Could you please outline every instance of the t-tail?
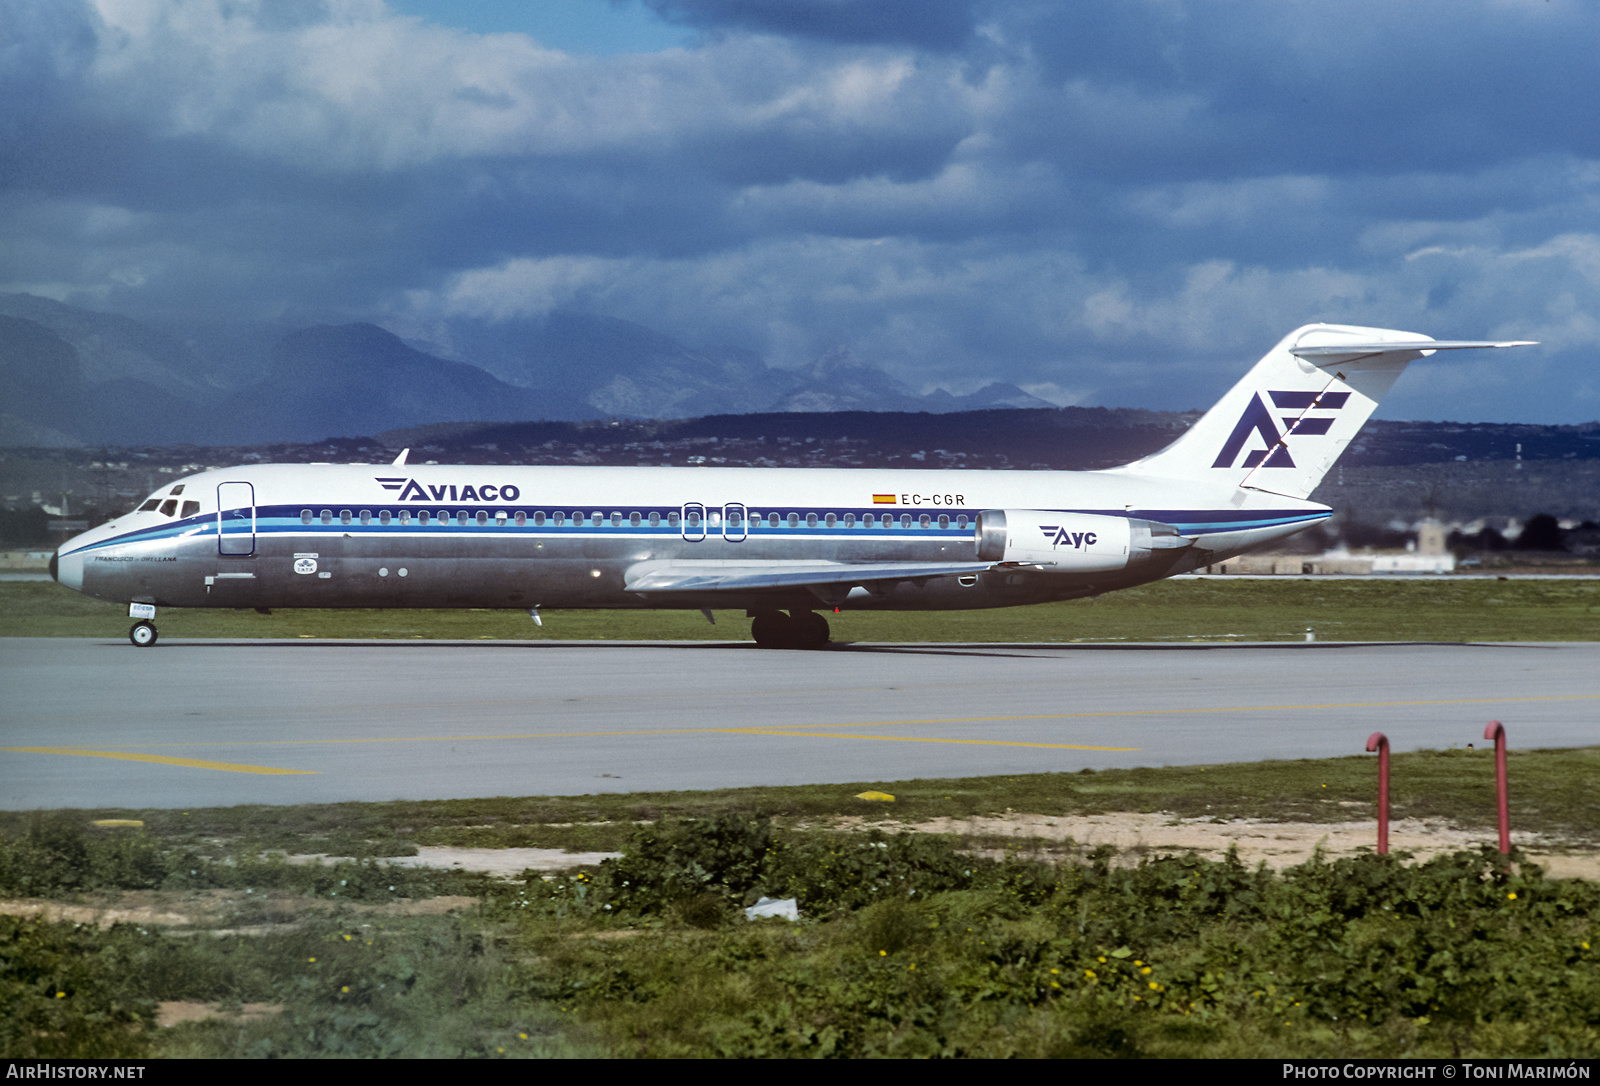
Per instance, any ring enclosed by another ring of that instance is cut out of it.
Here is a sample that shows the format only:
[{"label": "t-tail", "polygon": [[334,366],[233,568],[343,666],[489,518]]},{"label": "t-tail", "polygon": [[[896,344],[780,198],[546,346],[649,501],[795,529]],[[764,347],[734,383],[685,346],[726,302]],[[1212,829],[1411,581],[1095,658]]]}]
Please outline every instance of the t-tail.
[{"label": "t-tail", "polygon": [[1299,499],[1308,498],[1410,362],[1439,350],[1530,345],[1530,341],[1440,341],[1406,331],[1313,323],[1291,332],[1182,437],[1159,452],[1118,470],[1128,473],[1198,482],[1224,488],[1246,488]]}]

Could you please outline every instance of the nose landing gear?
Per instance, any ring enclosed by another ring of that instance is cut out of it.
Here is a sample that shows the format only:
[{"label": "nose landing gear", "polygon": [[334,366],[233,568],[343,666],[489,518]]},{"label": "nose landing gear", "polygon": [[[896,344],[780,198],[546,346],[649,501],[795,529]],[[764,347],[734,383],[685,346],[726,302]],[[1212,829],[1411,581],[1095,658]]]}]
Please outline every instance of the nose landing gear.
[{"label": "nose landing gear", "polygon": [[758,646],[765,648],[821,649],[830,641],[830,628],[827,620],[815,612],[796,610],[786,614],[780,611],[763,611],[753,614],[752,635]]},{"label": "nose landing gear", "polygon": [[154,624],[148,621],[141,621],[134,624],[129,631],[129,638],[132,644],[138,647],[148,647],[154,645],[158,638],[158,632]]}]

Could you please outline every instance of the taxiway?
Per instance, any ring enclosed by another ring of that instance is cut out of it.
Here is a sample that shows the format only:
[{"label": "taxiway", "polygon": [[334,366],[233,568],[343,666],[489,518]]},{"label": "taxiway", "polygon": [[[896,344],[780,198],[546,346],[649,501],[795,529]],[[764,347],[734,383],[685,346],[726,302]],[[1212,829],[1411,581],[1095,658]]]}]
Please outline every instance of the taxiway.
[{"label": "taxiway", "polygon": [[1398,750],[1480,744],[1487,720],[1503,720],[1515,748],[1579,746],[1600,742],[1600,643],[1161,645],[843,644],[822,652],[761,651],[746,643],[638,643],[166,640],[146,651],[112,639],[0,639],[0,806],[7,808],[170,807],[638,791],[938,777],[1348,755],[1361,752],[1368,734],[1382,729]]}]

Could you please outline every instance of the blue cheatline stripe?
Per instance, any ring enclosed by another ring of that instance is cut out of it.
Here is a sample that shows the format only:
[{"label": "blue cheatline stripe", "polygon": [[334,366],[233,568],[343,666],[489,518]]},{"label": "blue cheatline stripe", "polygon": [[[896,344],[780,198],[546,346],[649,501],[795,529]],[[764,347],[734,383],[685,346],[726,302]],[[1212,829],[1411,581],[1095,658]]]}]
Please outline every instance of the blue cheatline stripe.
[{"label": "blue cheatline stripe", "polygon": [[[566,537],[682,538],[684,525],[657,524],[611,524],[609,510],[599,526],[592,523],[593,506],[585,511],[585,525],[551,523],[555,507],[492,504],[466,508],[457,503],[447,521],[378,524],[378,515],[387,510],[393,517],[403,510],[414,516],[424,510],[413,505],[371,508],[372,522],[363,525],[356,517],[348,525],[337,519],[323,525],[318,515],[307,525],[299,515],[304,506],[258,506],[255,535],[330,535],[358,531],[364,535],[528,535]],[[969,517],[969,526],[938,528],[936,514],[891,513],[869,507],[784,507],[782,524],[773,528],[766,519],[750,518],[742,528],[746,537],[816,538],[821,535],[857,538],[867,534],[884,539],[968,539],[979,510],[958,510],[943,515]],[[1252,530],[1325,520],[1329,512],[1310,510],[1262,510],[1243,515],[1240,510],[1140,510],[1060,509],[1045,512],[1143,519],[1171,525],[1188,535]],[[216,536],[217,514],[210,513],[131,532],[81,548],[79,552],[111,546],[201,535]],[[841,521],[848,513],[858,517],[855,526],[822,523],[830,512]],[[725,533],[703,523],[688,529],[714,539]],[[901,515],[929,516],[932,522],[925,528],[915,518],[907,528],[899,525]],[[893,526],[863,524],[866,513],[893,519]],[[790,527],[786,518],[791,511],[802,517],[802,523]],[[504,525],[494,521],[492,513],[502,510],[509,514]],[[492,516],[481,526],[474,519],[481,509]],[[468,511],[468,524],[457,524],[454,513]],[[819,519],[816,527],[805,525],[803,517],[813,514]],[[561,513],[577,512],[576,502],[561,506]],[[514,523],[516,513],[526,514],[526,525]],[[534,515],[543,513],[547,522],[535,526]],[[229,531],[227,536],[245,536],[249,531]],[[429,514],[439,510],[430,503]]]}]

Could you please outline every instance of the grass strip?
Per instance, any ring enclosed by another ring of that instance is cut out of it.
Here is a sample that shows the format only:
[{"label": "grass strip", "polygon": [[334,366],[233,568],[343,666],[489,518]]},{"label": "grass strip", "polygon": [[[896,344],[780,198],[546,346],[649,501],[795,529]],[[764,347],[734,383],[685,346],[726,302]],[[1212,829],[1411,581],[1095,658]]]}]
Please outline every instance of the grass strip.
[{"label": "grass strip", "polygon": [[[1320,641],[1445,641],[1592,640],[1600,636],[1600,580],[1497,580],[1487,576],[1428,579],[1207,579],[1167,581],[1084,600],[982,611],[847,613],[829,616],[836,641],[1044,642],[1049,641],[1300,641],[1311,626]],[[556,640],[748,640],[748,626],[742,611],[719,611],[714,627],[693,611],[544,611],[544,624],[537,627],[523,610],[278,610],[269,615],[229,610],[161,609],[158,619],[162,637]],[[96,601],[50,582],[0,582],[0,636],[122,637],[129,624],[124,605]]]},{"label": "grass strip", "polygon": [[[74,812],[81,820],[137,819],[155,836],[206,850],[224,842],[249,842],[253,847],[363,857],[411,854],[417,845],[563,848],[578,851],[618,849],[637,823],[669,818],[706,818],[735,813],[799,823],[862,815],[910,822],[1014,813],[1063,816],[1129,812],[1165,812],[1187,818],[1338,822],[1375,818],[1376,757],[1359,755],[1348,757],[1044,774],[668,792],[279,806],[252,805],[184,810],[107,808]],[[1512,828],[1576,842],[1600,842],[1600,746],[1580,749],[1511,750],[1509,772]],[[1394,754],[1392,764],[1391,817],[1434,819],[1465,829],[1490,830],[1495,824],[1493,751],[1456,749]],[[12,838],[25,834],[37,814],[0,811],[0,833]],[[855,798],[868,790],[895,796],[893,804]]]}]

